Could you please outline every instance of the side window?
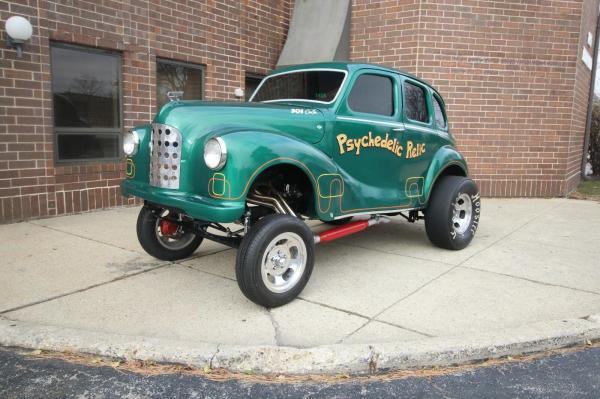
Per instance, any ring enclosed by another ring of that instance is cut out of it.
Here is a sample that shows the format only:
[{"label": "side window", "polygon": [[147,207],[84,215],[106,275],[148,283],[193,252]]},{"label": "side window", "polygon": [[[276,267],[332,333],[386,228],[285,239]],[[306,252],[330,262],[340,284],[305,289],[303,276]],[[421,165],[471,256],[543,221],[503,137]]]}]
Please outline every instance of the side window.
[{"label": "side window", "polygon": [[446,128],[446,120],[444,114],[444,113],[437,97],[433,95],[433,106],[435,115],[435,119],[437,128],[444,129]]},{"label": "side window", "polygon": [[409,119],[416,121],[427,123],[429,120],[425,90],[421,87],[406,81],[404,84],[404,108],[405,116]]},{"label": "side window", "polygon": [[348,105],[351,111],[389,116],[394,115],[393,83],[390,77],[368,74],[363,74],[356,80],[348,98]]}]

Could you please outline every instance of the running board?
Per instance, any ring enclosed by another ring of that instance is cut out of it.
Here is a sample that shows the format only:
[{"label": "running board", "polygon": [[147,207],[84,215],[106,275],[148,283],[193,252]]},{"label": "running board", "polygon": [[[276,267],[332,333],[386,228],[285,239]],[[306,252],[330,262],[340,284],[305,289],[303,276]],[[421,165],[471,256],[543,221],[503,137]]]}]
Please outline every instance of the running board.
[{"label": "running board", "polygon": [[367,220],[363,220],[349,223],[342,226],[336,227],[314,235],[314,240],[315,244],[324,243],[356,233],[364,230],[372,226],[382,223],[387,223],[391,220],[386,216],[376,215]]}]

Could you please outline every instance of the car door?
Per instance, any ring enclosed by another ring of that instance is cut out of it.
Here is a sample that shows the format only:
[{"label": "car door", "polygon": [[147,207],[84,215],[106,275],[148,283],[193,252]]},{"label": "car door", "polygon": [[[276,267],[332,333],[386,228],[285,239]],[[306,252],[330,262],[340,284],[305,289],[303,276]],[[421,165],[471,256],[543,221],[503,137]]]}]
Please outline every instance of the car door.
[{"label": "car door", "polygon": [[365,69],[355,73],[351,81],[338,109],[332,137],[333,157],[339,167],[343,186],[339,214],[344,215],[396,208],[405,204],[402,197],[404,190],[399,191],[401,175],[399,167],[403,154],[401,138],[404,129],[403,124],[399,121],[401,112],[399,93],[400,77],[396,74],[378,70]]},{"label": "car door", "polygon": [[405,152],[400,170],[401,178],[403,182],[404,196],[412,207],[420,207],[424,200],[424,188],[425,178],[432,158],[439,146],[439,138],[434,125],[431,91],[427,86],[416,80],[408,77],[402,77],[402,93],[403,107],[402,118],[405,128],[402,140]]}]

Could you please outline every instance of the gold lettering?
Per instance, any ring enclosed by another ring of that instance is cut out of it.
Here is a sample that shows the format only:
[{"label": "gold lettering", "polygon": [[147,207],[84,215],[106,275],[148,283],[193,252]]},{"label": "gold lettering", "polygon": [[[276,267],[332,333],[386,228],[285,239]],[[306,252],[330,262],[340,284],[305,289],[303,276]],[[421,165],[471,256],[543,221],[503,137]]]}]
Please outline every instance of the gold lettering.
[{"label": "gold lettering", "polygon": [[398,145],[397,149],[396,154],[398,157],[402,157],[403,146],[402,145]]},{"label": "gold lettering", "polygon": [[394,143],[394,141],[390,140],[389,141],[388,139],[386,148],[390,151],[392,151]]},{"label": "gold lettering", "polygon": [[354,140],[351,139],[346,142],[346,148],[347,152],[351,152],[354,151]]},{"label": "gold lettering", "polygon": [[[384,137],[378,135],[374,135],[370,130],[367,135],[357,138],[348,138],[347,134],[341,133],[336,136],[339,152],[341,155],[353,152],[358,156],[360,156],[361,149],[377,147],[388,150],[398,157],[403,157],[405,146],[396,138],[391,139],[388,132]],[[408,159],[418,157],[422,155],[426,152],[425,143],[415,143],[411,140],[407,140],[406,145],[406,153],[405,157]]]},{"label": "gold lettering", "polygon": [[[375,140],[373,138],[372,133],[370,130],[368,135],[369,139],[369,147],[371,147],[375,146]],[[379,137],[378,135],[377,137]]]},{"label": "gold lettering", "polygon": [[407,152],[406,156],[407,160],[408,158],[412,158],[413,142],[409,140],[406,144],[407,148]]},{"label": "gold lettering", "polygon": [[347,140],[347,136],[345,134],[341,133],[340,134],[336,136],[339,148],[339,152],[340,154],[344,154],[345,153],[344,148],[344,142],[345,144]]},{"label": "gold lettering", "polygon": [[356,155],[360,155],[361,143],[361,139],[353,139],[354,145],[356,149]]}]

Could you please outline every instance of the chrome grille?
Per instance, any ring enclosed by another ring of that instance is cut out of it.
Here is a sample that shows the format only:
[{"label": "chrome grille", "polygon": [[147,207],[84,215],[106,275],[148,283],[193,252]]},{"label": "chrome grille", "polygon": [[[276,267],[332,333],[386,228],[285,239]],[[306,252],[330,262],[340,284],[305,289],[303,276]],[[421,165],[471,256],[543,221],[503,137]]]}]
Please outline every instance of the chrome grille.
[{"label": "chrome grille", "polygon": [[182,138],[180,133],[176,128],[166,125],[156,123],[152,125],[152,132],[150,146],[150,170],[149,179],[152,186],[164,188],[175,189],[179,189],[180,173],[180,165]]}]

